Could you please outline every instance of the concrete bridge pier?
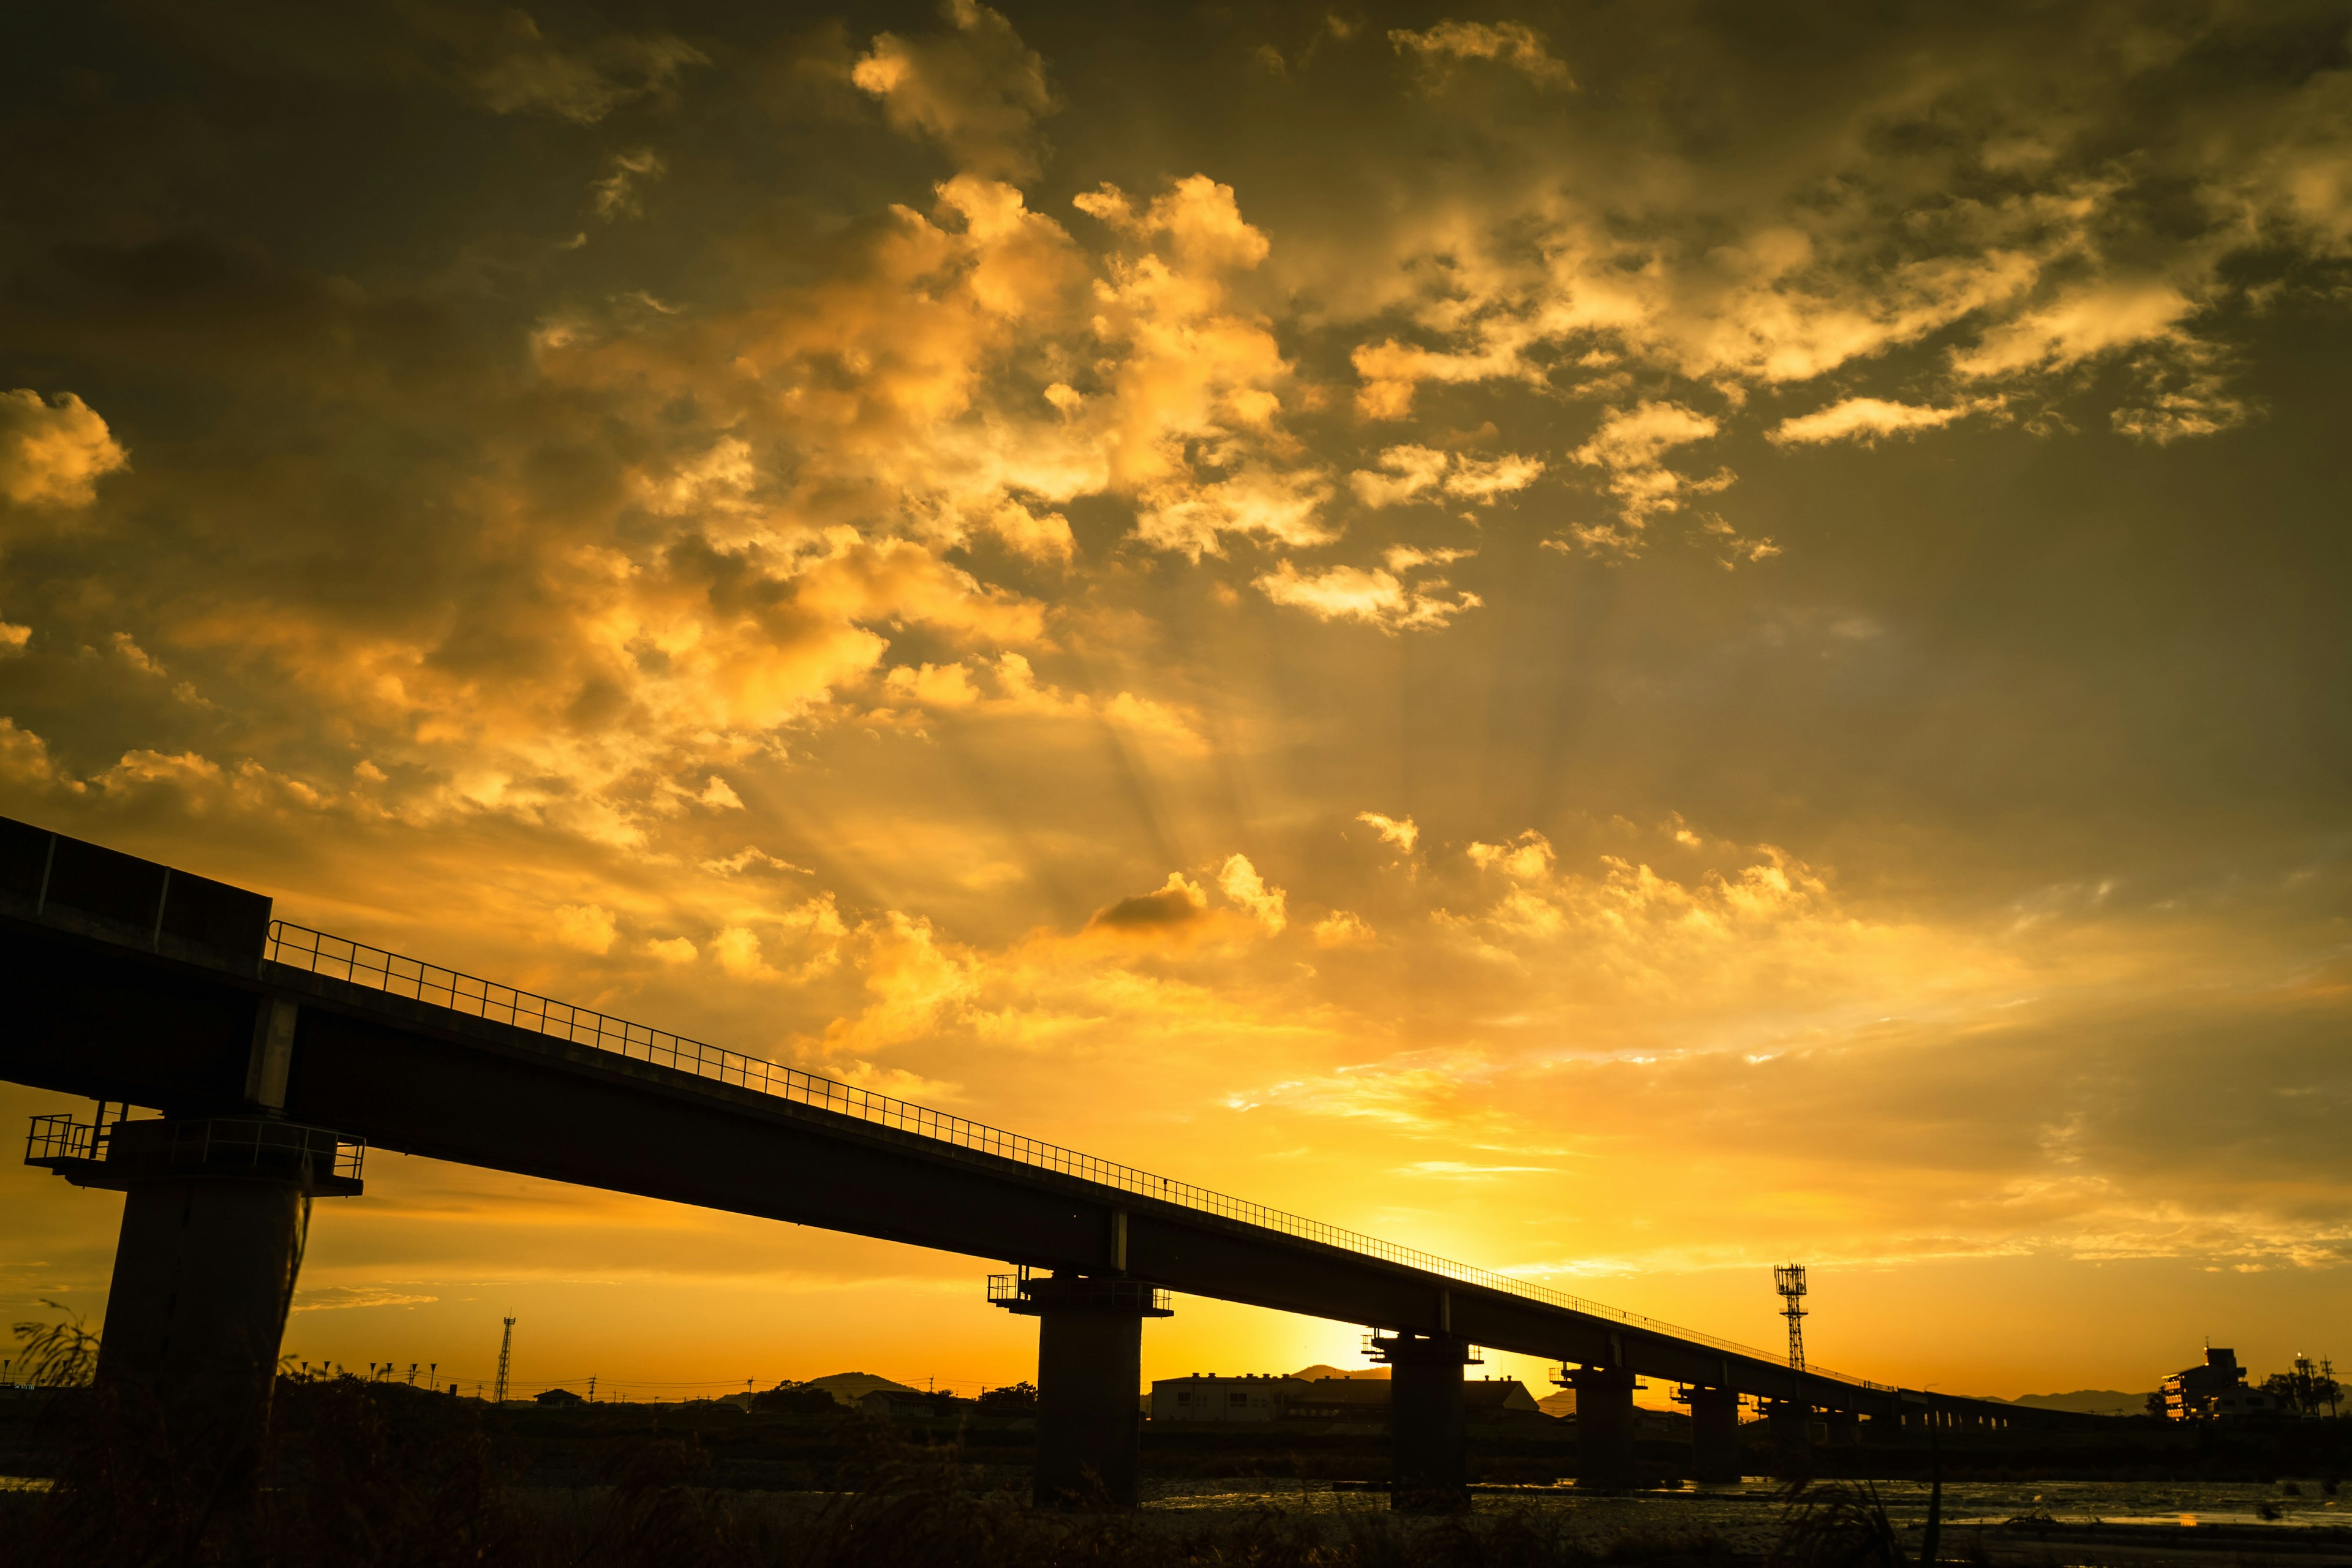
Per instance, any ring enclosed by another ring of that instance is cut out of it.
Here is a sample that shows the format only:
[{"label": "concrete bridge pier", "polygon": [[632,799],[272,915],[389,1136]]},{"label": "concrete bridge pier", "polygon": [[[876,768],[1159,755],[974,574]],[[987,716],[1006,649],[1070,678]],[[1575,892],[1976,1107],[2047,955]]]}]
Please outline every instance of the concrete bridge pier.
[{"label": "concrete bridge pier", "polygon": [[1578,1428],[1578,1487],[1581,1489],[1630,1490],[1636,1483],[1633,1394],[1638,1385],[1634,1373],[1627,1369],[1587,1364],[1563,1373],[1559,1381],[1575,1389]]},{"label": "concrete bridge pier", "polygon": [[1790,1400],[1773,1400],[1765,1405],[1767,1430],[1770,1437],[1775,1477],[1786,1481],[1809,1479],[1813,1470],[1810,1432],[1811,1410],[1803,1402]]},{"label": "concrete bridge pier", "polygon": [[102,1107],[100,1121],[83,1124],[63,1116],[36,1118],[26,1163],[47,1167],[76,1185],[125,1194],[97,1373],[130,1415],[153,1419],[179,1468],[199,1485],[229,1482],[257,1457],[267,1426],[282,1338],[304,1248],[313,1197],[359,1194],[359,1146],[328,1131],[288,1122],[268,1112],[211,1118],[106,1121]]},{"label": "concrete bridge pier", "polygon": [[1831,1447],[1846,1447],[1858,1446],[1862,1439],[1862,1417],[1858,1413],[1842,1410],[1824,1411],[1825,1440]]},{"label": "concrete bridge pier", "polygon": [[1740,1479],[1743,1468],[1738,1439],[1738,1395],[1733,1389],[1696,1386],[1686,1389],[1682,1397],[1688,1405],[1692,1420],[1693,1451],[1693,1479],[1702,1483],[1735,1483]]},{"label": "concrete bridge pier", "polygon": [[1124,1276],[1056,1275],[1036,1278],[997,1276],[989,1284],[992,1304],[1039,1320],[1038,1406],[1033,1496],[1040,1508],[1137,1507],[1140,1425],[1140,1329],[1143,1319],[1171,1317],[1166,1290]]},{"label": "concrete bridge pier", "polygon": [[1462,1369],[1474,1359],[1469,1342],[1451,1334],[1407,1332],[1371,1341],[1370,1354],[1391,1366],[1391,1510],[1429,1513],[1465,1511],[1469,1507],[1465,1458],[1466,1411]]}]

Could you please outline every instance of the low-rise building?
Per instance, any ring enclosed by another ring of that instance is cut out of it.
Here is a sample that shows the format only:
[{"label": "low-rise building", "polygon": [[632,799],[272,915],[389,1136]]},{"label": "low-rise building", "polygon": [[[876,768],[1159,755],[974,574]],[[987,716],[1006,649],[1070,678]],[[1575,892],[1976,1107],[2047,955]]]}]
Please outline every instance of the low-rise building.
[{"label": "low-rise building", "polygon": [[2165,1379],[2162,1388],[2166,1416],[2175,1421],[2293,1414],[2276,1393],[2247,1386],[2247,1371],[2238,1364],[2233,1349],[2208,1347],[2203,1365],[2185,1369]]},{"label": "low-rise building", "polygon": [[1328,1377],[1297,1382],[1297,1390],[1282,1414],[1287,1420],[1374,1424],[1385,1423],[1389,1419],[1390,1383],[1384,1379]]},{"label": "low-rise building", "polygon": [[1274,1374],[1247,1374],[1236,1376],[1194,1373],[1183,1378],[1157,1380],[1152,1384],[1150,1407],[1150,1420],[1173,1424],[1219,1424],[1271,1422],[1280,1417],[1294,1391],[1308,1386],[1299,1380]]},{"label": "low-rise building", "polygon": [[[1308,1421],[1376,1425],[1388,1421],[1391,1383],[1385,1379],[1336,1376],[1308,1379],[1276,1374],[1216,1375],[1196,1373],[1185,1378],[1160,1380],[1153,1383],[1149,1407],[1151,1420],[1174,1424],[1219,1424]],[[1466,1413],[1471,1419],[1492,1418],[1509,1413],[1538,1414],[1537,1401],[1517,1379],[1479,1379],[1464,1382]]]}]

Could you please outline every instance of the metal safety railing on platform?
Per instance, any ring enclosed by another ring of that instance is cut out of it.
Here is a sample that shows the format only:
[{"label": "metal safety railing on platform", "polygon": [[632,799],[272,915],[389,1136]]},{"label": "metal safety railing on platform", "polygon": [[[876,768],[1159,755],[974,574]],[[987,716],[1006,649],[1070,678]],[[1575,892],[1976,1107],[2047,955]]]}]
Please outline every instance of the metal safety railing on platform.
[{"label": "metal safety railing on platform", "polygon": [[34,1115],[28,1131],[26,1163],[68,1159],[95,1160],[103,1158],[104,1129],[100,1124],[79,1121],[69,1113]]},{"label": "metal safety railing on platform", "polygon": [[[274,921],[265,956],[279,963],[722,1082],[978,1152],[1381,1259],[1438,1276],[1771,1363],[1779,1357],[1756,1348],[1165,1177],[852,1086],[289,922]],[[1811,1375],[1877,1390],[1890,1387],[1815,1367]]]},{"label": "metal safety railing on platform", "polygon": [[241,1167],[257,1170],[305,1163],[320,1175],[352,1182],[362,1180],[365,1144],[323,1130],[262,1117],[226,1117],[163,1121],[119,1119],[80,1122],[70,1112],[34,1116],[28,1130],[26,1163],[75,1160],[104,1163],[119,1142],[125,1154],[166,1170],[235,1171]]},{"label": "metal safety railing on platform", "polygon": [[[1092,1305],[1121,1307],[1163,1314],[1171,1310],[1171,1292],[1148,1281],[1111,1278],[1085,1280],[1089,1289],[1086,1300]],[[1050,1288],[1050,1279],[1034,1280],[1025,1271],[1019,1274],[991,1274],[987,1279],[987,1300],[991,1305],[1012,1305],[1053,1299],[1050,1289],[1036,1292],[1027,1289],[1033,1283]]]}]

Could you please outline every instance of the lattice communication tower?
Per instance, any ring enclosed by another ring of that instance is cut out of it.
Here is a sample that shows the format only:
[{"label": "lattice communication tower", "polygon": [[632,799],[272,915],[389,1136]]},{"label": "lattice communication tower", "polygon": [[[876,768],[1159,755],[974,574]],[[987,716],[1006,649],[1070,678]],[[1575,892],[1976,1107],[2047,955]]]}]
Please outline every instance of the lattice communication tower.
[{"label": "lattice communication tower", "polygon": [[502,1405],[508,1398],[512,1331],[516,1320],[510,1316],[503,1319],[504,1330],[495,1386],[494,1405]]},{"label": "lattice communication tower", "polygon": [[1789,1362],[1792,1371],[1802,1372],[1806,1368],[1802,1332],[1802,1319],[1808,1314],[1801,1300],[1807,1294],[1806,1269],[1804,1266],[1786,1265],[1774,1267],[1775,1288],[1784,1300],[1783,1314],[1788,1321],[1789,1342]]}]

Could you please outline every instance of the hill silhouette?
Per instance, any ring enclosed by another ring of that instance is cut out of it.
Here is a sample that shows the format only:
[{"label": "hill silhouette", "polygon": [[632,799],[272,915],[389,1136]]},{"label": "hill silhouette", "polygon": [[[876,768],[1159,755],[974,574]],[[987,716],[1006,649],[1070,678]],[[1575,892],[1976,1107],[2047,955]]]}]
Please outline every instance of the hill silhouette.
[{"label": "hill silhouette", "polygon": [[854,1406],[860,1398],[877,1390],[910,1393],[921,1392],[903,1384],[875,1374],[860,1372],[845,1372],[809,1380],[800,1386],[825,1391],[843,1405]]}]

